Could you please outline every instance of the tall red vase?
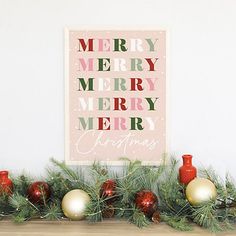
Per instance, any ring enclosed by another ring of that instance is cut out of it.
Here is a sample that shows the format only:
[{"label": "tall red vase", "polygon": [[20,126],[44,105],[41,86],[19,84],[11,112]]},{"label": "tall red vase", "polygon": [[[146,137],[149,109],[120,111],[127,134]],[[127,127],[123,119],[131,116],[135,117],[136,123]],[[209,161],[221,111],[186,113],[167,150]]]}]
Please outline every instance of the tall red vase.
[{"label": "tall red vase", "polygon": [[187,184],[197,176],[197,170],[192,164],[192,155],[184,155],[182,156],[183,162],[183,167],[182,165],[179,169],[179,179],[180,183],[185,184]]},{"label": "tall red vase", "polygon": [[0,194],[6,193],[7,194],[11,194],[13,190],[13,185],[12,181],[8,178],[8,171],[0,171]]}]

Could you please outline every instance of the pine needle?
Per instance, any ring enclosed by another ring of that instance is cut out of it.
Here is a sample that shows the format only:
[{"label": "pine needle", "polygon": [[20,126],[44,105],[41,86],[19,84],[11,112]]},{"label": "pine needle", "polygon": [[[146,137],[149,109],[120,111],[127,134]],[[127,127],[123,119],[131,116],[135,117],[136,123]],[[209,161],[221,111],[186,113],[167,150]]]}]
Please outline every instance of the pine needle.
[{"label": "pine needle", "polygon": [[176,229],[176,230],[185,231],[191,231],[192,229],[192,227],[186,217],[171,216],[165,215],[167,214],[162,214],[161,216],[161,220],[165,222],[170,226]]},{"label": "pine needle", "polygon": [[133,213],[132,214],[129,218],[128,220],[132,223],[139,227],[140,228],[147,227],[150,223],[150,222],[146,216],[141,211],[137,209],[134,209]]}]

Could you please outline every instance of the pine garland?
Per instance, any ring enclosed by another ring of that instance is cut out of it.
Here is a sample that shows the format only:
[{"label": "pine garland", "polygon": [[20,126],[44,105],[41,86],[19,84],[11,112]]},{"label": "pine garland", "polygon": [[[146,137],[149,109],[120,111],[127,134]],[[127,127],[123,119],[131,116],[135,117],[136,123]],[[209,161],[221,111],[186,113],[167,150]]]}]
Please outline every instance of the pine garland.
[{"label": "pine garland", "polygon": [[[37,218],[48,220],[62,220],[66,218],[63,213],[61,207],[61,202],[64,195],[71,190],[76,189],[81,189],[87,192],[90,196],[91,200],[85,212],[86,218],[89,222],[98,222],[104,220],[105,217],[110,217],[123,218],[141,228],[149,225],[153,221],[148,217],[139,209],[134,204],[135,195],[138,191],[145,190],[150,190],[158,196],[158,209],[161,221],[165,222],[172,227],[181,231],[187,231],[192,230],[192,223],[195,223],[202,227],[206,228],[213,232],[232,229],[236,219],[236,187],[231,177],[228,174],[223,182],[212,168],[201,170],[201,176],[209,179],[216,185],[218,196],[216,201],[210,201],[199,206],[191,206],[185,196],[185,186],[181,185],[178,180],[178,174],[179,162],[174,158],[170,158],[169,162],[164,158],[163,164],[156,166],[142,166],[140,161],[131,161],[127,159],[123,159],[126,164],[122,167],[122,171],[116,172],[105,166],[100,165],[100,163],[96,162],[86,170],[86,179],[84,172],[81,168],[75,168],[69,167],[63,162],[59,162],[54,159],[51,159],[52,166],[47,169],[47,177],[43,180],[48,183],[51,189],[52,194],[50,200],[41,204],[34,204],[27,199],[27,190],[33,179],[25,174],[10,177],[14,184],[14,191],[13,195],[0,194],[0,219],[9,218],[18,223]],[[111,197],[101,196],[101,186],[107,179],[113,179],[116,183],[116,194]],[[112,205],[108,205],[108,200],[112,200]]]}]

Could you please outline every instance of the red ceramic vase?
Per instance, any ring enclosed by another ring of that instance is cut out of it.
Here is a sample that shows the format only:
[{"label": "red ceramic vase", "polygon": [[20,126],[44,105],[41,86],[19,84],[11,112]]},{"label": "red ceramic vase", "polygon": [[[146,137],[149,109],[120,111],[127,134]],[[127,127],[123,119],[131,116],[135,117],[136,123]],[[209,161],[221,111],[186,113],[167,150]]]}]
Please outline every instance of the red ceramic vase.
[{"label": "red ceramic vase", "polygon": [[192,155],[184,155],[182,156],[183,162],[183,166],[180,167],[179,172],[179,179],[180,183],[185,184],[187,185],[189,182],[195,178],[196,178],[197,174],[197,170],[192,164]]},{"label": "red ceramic vase", "polygon": [[0,171],[0,195],[4,193],[7,194],[12,194],[13,189],[13,185],[12,181],[8,178],[8,171]]}]

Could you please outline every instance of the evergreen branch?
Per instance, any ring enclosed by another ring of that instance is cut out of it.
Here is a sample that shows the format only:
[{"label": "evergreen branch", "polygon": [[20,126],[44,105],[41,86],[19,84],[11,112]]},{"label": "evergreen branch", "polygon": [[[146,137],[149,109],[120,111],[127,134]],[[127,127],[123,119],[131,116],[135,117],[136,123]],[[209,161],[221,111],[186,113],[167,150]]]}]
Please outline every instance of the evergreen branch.
[{"label": "evergreen branch", "polygon": [[51,157],[51,162],[57,167],[58,167],[61,173],[62,174],[63,174],[65,178],[69,180],[73,188],[78,188],[83,190],[86,191],[89,189],[89,184],[85,181],[83,173],[81,169],[79,170],[74,170],[66,165],[65,162],[60,162],[52,158]]},{"label": "evergreen branch", "polygon": [[218,232],[223,230],[222,225],[219,221],[217,217],[216,206],[215,208],[215,203],[214,201],[210,201],[202,205],[195,207],[193,207],[193,215],[192,213],[193,221],[198,225],[208,229],[213,232]]},{"label": "evergreen branch", "polygon": [[15,194],[9,198],[9,203],[15,210],[13,214],[12,215],[15,222],[19,223],[29,219],[35,216],[39,216],[39,209],[25,197],[17,193]]},{"label": "evergreen branch", "polygon": [[165,167],[162,180],[159,182],[158,191],[159,196],[161,200],[160,211],[170,216],[183,216],[191,214],[191,207],[184,195],[184,186],[181,185],[178,180],[178,162],[176,159],[172,158],[171,157],[170,161]]},{"label": "evergreen branch", "polygon": [[235,184],[229,174],[228,175],[227,173],[226,178],[225,184],[228,195],[228,199],[232,202],[232,201],[236,202],[236,188]]},{"label": "evergreen branch", "polygon": [[102,212],[105,207],[104,201],[100,201],[102,200],[98,197],[96,200],[92,199],[88,205],[87,205],[85,213],[86,218],[89,222],[93,223],[98,222],[103,220],[102,213]]},{"label": "evergreen branch", "polygon": [[133,223],[134,224],[140,228],[146,227],[150,224],[150,220],[138,209],[134,208],[132,213],[130,217],[128,218],[129,222]]},{"label": "evergreen branch", "polygon": [[73,186],[69,180],[64,177],[61,173],[61,172],[50,169],[47,169],[48,175],[47,180],[46,180],[49,185],[51,189],[52,194],[51,197],[52,199],[56,198],[57,199],[62,199],[65,194],[73,188]]},{"label": "evergreen branch", "polygon": [[3,217],[11,215],[13,213],[14,209],[10,204],[9,206],[9,196],[3,192],[3,193],[0,194],[0,217],[3,218]]},{"label": "evergreen branch", "polygon": [[53,158],[50,159],[53,164],[61,170],[61,172],[65,174],[66,177],[67,175],[68,179],[76,181],[80,179],[81,176],[80,176],[74,171],[65,164],[65,162],[60,162],[56,160]]},{"label": "evergreen branch", "polygon": [[165,214],[161,214],[161,220],[165,222],[167,224],[173,228],[174,228],[181,231],[190,231],[192,230],[192,226],[189,223],[189,222],[186,217],[174,216]]},{"label": "evergreen branch", "polygon": [[32,181],[32,178],[27,175],[24,173],[22,173],[22,174],[16,177],[12,177],[12,180],[14,184],[14,192],[16,192],[22,195],[26,195],[27,190]]},{"label": "evergreen branch", "polygon": [[212,169],[212,167],[207,168],[209,169],[204,168],[199,170],[200,176],[208,179],[214,183],[216,187],[217,191],[217,193],[218,197],[224,199],[224,201],[227,197],[227,192],[225,187],[225,183],[223,183],[222,179],[219,177],[215,171],[215,170]]},{"label": "evergreen branch", "polygon": [[52,203],[48,206],[46,206],[46,207],[42,214],[41,218],[44,218],[48,220],[58,220],[62,219],[63,215],[60,204],[59,202],[54,203],[56,202]]},{"label": "evergreen branch", "polygon": [[[141,228],[146,226],[152,222],[135,206],[135,199],[136,193],[142,190],[149,190],[157,194],[159,198],[159,210],[162,220],[175,229],[183,231],[191,230],[190,222],[193,222],[214,232],[223,230],[232,229],[232,223],[236,223],[236,186],[232,179],[227,175],[224,183],[213,169],[205,169],[201,171],[201,175],[209,179],[216,185],[218,196],[217,201],[211,201],[199,206],[191,206],[187,200],[185,194],[185,186],[180,184],[178,178],[178,162],[175,158],[171,157],[169,162],[164,161],[160,166],[142,166],[140,161],[131,161],[124,157],[125,164],[122,169],[123,173],[118,173],[110,171],[106,166],[102,166],[98,161],[91,166],[91,170],[86,176],[90,181],[85,180],[82,170],[66,166],[64,162],[59,162],[54,159],[51,160],[55,168],[48,169],[48,177],[44,180],[49,184],[51,191],[51,195],[50,199],[46,199],[43,193],[43,204],[34,204],[28,200],[26,196],[28,187],[33,180],[25,174],[13,178],[14,186],[14,194],[9,196],[3,192],[0,196],[0,218],[7,216],[11,216],[14,221],[21,222],[35,218],[39,218],[51,220],[59,220],[63,218],[61,206],[61,201],[65,194],[70,191],[77,188],[81,189],[87,192],[91,199],[85,213],[86,217],[89,222],[97,222],[103,220],[103,213],[112,206],[114,217],[126,219]],[[101,185],[111,177],[116,183],[115,195],[109,197],[101,195]]]}]

